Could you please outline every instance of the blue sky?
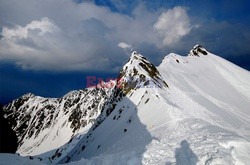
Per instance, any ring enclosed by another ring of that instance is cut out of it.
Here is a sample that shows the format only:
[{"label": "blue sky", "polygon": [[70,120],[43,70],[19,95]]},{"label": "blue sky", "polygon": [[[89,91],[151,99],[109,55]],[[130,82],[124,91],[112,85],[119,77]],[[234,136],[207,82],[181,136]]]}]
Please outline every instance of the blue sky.
[{"label": "blue sky", "polygon": [[116,77],[120,69],[127,61],[132,50],[136,50],[145,56],[156,65],[160,63],[163,57],[172,51],[185,56],[193,46],[198,43],[202,45],[211,52],[221,56],[250,71],[250,50],[249,46],[250,40],[250,2],[243,0],[234,1],[228,0],[221,1],[209,0],[196,0],[192,1],[182,0],[96,0],[56,0],[46,1],[24,0],[17,1],[13,0],[0,0],[0,102],[5,103],[27,92],[31,92],[37,95],[52,97],[59,97],[71,90],[84,88],[86,83],[86,76],[96,75],[100,77]]}]

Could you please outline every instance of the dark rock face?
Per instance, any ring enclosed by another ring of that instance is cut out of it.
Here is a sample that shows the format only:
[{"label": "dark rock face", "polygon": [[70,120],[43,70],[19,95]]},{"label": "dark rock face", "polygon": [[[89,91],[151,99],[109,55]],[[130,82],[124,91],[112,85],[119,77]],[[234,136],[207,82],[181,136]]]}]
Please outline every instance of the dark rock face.
[{"label": "dark rock face", "polygon": [[198,56],[199,57],[201,55],[207,55],[208,54],[205,48],[204,49],[201,45],[197,45],[190,51],[189,55],[192,56]]},{"label": "dark rock face", "polygon": [[18,144],[17,143],[17,137],[15,133],[12,129],[10,124],[8,122],[3,116],[3,109],[1,104],[0,107],[0,152],[3,153],[15,153],[17,149]]}]

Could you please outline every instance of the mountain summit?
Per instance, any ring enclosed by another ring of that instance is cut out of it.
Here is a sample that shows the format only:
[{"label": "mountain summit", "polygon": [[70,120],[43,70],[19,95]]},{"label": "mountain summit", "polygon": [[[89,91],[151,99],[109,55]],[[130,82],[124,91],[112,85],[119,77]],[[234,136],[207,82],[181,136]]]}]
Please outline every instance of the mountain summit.
[{"label": "mountain summit", "polygon": [[[18,153],[22,156],[31,156],[28,158],[48,164],[68,163],[75,164],[206,164],[248,164],[250,160],[250,75],[249,71],[243,69],[222,58],[211,53],[197,44],[190,52],[188,56],[182,56],[172,53],[165,57],[160,65],[156,67],[142,55],[134,51],[129,60],[120,71],[116,86],[112,88],[90,88],[71,92],[60,98],[45,98],[28,94],[14,100],[3,107],[4,116],[10,123],[18,138]],[[28,162],[27,157],[22,160]]]},{"label": "mountain summit", "polygon": [[208,55],[208,51],[200,45],[195,45],[192,50],[191,49],[188,55],[191,56],[195,56]]},{"label": "mountain summit", "polygon": [[161,87],[168,87],[167,83],[164,81],[161,75],[155,66],[150,62],[143,56],[135,51],[133,51],[129,60],[123,67],[120,72],[118,76],[118,78],[122,79],[123,82],[121,83],[126,95],[132,89],[148,87],[156,86]]}]

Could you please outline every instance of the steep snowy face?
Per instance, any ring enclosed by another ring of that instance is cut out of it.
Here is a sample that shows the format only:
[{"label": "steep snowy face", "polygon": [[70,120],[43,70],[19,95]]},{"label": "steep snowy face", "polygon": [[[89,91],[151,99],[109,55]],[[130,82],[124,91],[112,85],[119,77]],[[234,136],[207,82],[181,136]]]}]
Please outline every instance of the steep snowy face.
[{"label": "steep snowy face", "polygon": [[18,142],[19,146],[17,152],[22,155],[34,155],[44,153],[59,147],[66,143],[77,134],[86,132],[96,121],[97,116],[99,116],[105,102],[110,96],[112,92],[112,89],[100,88],[92,88],[83,90],[73,91],[60,98],[45,98],[31,94],[24,95],[8,104],[3,107],[4,111],[4,115],[11,123],[13,129],[16,133],[18,137]]},{"label": "steep snowy face", "polygon": [[[84,163],[97,164],[100,162],[108,164],[115,164],[118,162],[122,164],[129,162],[136,164],[222,164],[246,163],[249,162],[248,155],[250,150],[249,135],[250,118],[248,109],[249,105],[249,94],[239,88],[249,91],[250,83],[250,77],[248,72],[234,65],[227,61],[207,52],[207,55],[191,56],[184,57],[173,53],[166,57],[164,59],[160,66],[156,68],[162,80],[167,81],[170,88],[133,88],[117,102],[111,112],[95,130],[89,132],[77,142],[68,154],[63,154],[58,161],[61,163],[79,161],[78,164]],[[123,68],[120,77],[126,76],[133,77],[142,74],[147,77],[152,78],[148,72],[139,65],[143,57],[135,52],[127,63]],[[61,154],[66,149],[59,149]]]},{"label": "steep snowy face", "polygon": [[[250,76],[249,72],[235,65],[230,62],[215,55],[196,45],[190,52],[190,54],[196,54],[200,55],[200,58],[196,58],[191,55],[187,56],[180,56],[176,54],[171,54],[166,56],[158,68],[163,77],[167,79],[170,88],[174,91],[174,89],[182,95],[186,96],[193,101],[206,109],[206,113],[213,114],[209,117],[212,121],[213,124],[217,124],[223,121],[224,125],[223,128],[225,128],[247,138],[250,138],[250,113],[249,109],[250,103]],[[193,114],[189,109],[189,113],[198,117],[196,112]],[[173,93],[173,100],[177,101],[179,98],[175,98]],[[202,51],[206,51],[205,56],[203,55]],[[179,99],[178,104],[183,103]],[[206,121],[206,118],[200,117]],[[185,105],[182,105],[184,109]]]},{"label": "steep snowy face", "polygon": [[121,70],[118,76],[120,80],[118,84],[120,84],[125,95],[129,93],[132,90],[130,89],[147,88],[158,87],[162,88],[164,87],[168,87],[167,83],[162,79],[161,75],[155,66],[150,62],[143,56],[135,51],[134,52],[133,51],[129,60],[124,66]]},{"label": "steep snowy face", "polygon": [[[169,88],[170,88],[168,97],[169,101],[174,103],[179,110],[180,115],[176,115],[176,119],[178,128],[172,125],[170,129],[170,136],[180,142],[187,139],[190,144],[190,147],[195,154],[191,160],[195,158],[197,163],[204,164],[246,164],[250,161],[248,156],[250,149],[250,113],[249,109],[250,105],[250,72],[243,69],[222,58],[215,55],[196,45],[190,52],[189,56],[182,56],[172,53],[164,58],[158,69],[164,78],[168,80]],[[176,162],[188,162],[188,159],[181,160],[181,159],[171,160],[171,155],[167,161]],[[175,143],[164,137],[159,139]],[[177,153],[184,157],[188,156],[184,153]],[[170,152],[179,146],[175,147],[171,147]],[[152,146],[152,151],[158,147]],[[174,135],[179,133],[179,137]],[[164,131],[167,127],[162,128]],[[194,56],[196,54],[200,57]]]},{"label": "steep snowy face", "polygon": [[[119,74],[117,81],[111,95],[106,101],[100,114],[96,120],[96,123],[89,129],[88,133],[76,137],[68,143],[57,150],[50,158],[47,162],[58,163],[65,163],[77,160],[83,157],[88,158],[106,150],[108,148],[117,143],[121,143],[123,136],[133,138],[135,142],[144,144],[150,140],[150,134],[145,129],[143,125],[140,121],[137,115],[137,105],[139,104],[146,105],[150,99],[150,94],[147,90],[152,90],[156,89],[163,90],[167,89],[167,83],[162,78],[156,67],[140,54],[136,52],[133,52],[128,62],[124,66]],[[145,141],[137,142],[136,137],[140,131],[147,135]],[[135,134],[130,134],[133,132],[127,133],[127,127],[134,127],[136,132],[138,125],[143,129]],[[157,99],[157,97],[154,93],[150,93],[154,95],[151,99]],[[115,147],[114,152],[120,148]],[[133,147],[136,146],[134,143]]]},{"label": "steep snowy face", "polygon": [[191,56],[196,56],[207,55],[208,54],[207,50],[200,45],[195,45],[192,50],[191,49],[188,55]]}]

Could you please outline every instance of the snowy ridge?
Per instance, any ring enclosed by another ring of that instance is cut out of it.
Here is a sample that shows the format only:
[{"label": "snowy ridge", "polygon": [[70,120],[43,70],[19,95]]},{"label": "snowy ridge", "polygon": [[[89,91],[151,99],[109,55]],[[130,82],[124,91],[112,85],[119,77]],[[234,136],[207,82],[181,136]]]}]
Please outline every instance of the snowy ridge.
[{"label": "snowy ridge", "polygon": [[[29,94],[22,97],[5,106],[5,116],[9,119],[17,119],[17,123],[12,124],[19,137],[27,137],[32,118],[24,117],[28,115],[33,116],[27,105],[36,107],[34,113],[38,113],[40,108],[49,105],[56,107],[53,114],[58,114],[58,118],[53,115],[52,123],[49,127],[52,131],[46,134],[48,137],[52,136],[54,131],[66,121],[65,127],[59,128],[64,131],[55,138],[54,143],[66,135],[71,137],[65,139],[63,144],[58,145],[54,150],[49,150],[33,157],[47,164],[67,163],[74,164],[175,164],[248,164],[250,160],[250,81],[250,72],[243,69],[211,53],[197,44],[190,52],[188,56],[182,56],[172,53],[165,57],[157,68],[139,53],[133,52],[127,64],[122,68],[115,86],[111,89],[90,89],[75,91],[58,99],[46,99]],[[40,140],[44,135],[46,124],[48,120],[43,121],[41,132],[36,133]],[[23,139],[18,151],[26,153],[21,148],[30,144],[29,139]],[[88,111],[86,116],[78,114],[92,104],[96,104]],[[26,119],[29,124],[22,131],[18,129]],[[43,142],[40,149],[46,148],[47,143]],[[82,119],[86,120],[88,124],[83,127]],[[35,146],[30,151],[35,152],[39,146]],[[66,104],[70,107],[65,107],[66,100],[71,100]],[[74,114],[72,122],[68,119]],[[93,119],[93,123],[89,124],[90,119]],[[35,139],[33,134],[30,139]],[[69,127],[74,123],[74,127]]]},{"label": "snowy ridge", "polygon": [[76,91],[72,91],[60,98],[45,98],[33,95],[34,94],[26,94],[19,98],[4,106],[4,113],[6,118],[11,122],[13,128],[17,133],[19,146],[17,152],[23,156],[30,155],[35,155],[47,152],[57,148],[65,144],[66,143],[77,134],[86,132],[95,122],[96,118],[100,115],[103,104],[108,98],[111,93],[112,89],[96,88],[87,89]]}]

